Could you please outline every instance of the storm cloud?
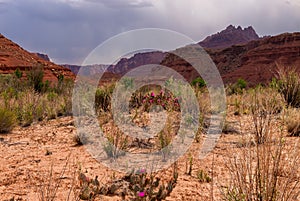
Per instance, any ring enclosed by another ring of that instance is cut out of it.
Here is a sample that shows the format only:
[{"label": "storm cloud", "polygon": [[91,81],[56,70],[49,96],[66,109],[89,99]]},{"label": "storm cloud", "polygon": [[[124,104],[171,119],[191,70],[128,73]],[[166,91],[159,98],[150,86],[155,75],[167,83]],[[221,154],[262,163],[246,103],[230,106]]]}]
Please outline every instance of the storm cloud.
[{"label": "storm cloud", "polygon": [[207,0],[205,1],[199,0],[80,0],[0,0],[0,32],[29,51],[47,53],[54,62],[59,63],[80,64],[89,53],[97,46],[107,39],[122,32],[139,28],[161,28],[170,29],[184,34],[196,41],[200,41],[206,36],[221,30],[230,24],[246,27],[252,25],[259,35],[273,35],[285,32],[291,32],[300,31],[300,0],[294,0]]}]

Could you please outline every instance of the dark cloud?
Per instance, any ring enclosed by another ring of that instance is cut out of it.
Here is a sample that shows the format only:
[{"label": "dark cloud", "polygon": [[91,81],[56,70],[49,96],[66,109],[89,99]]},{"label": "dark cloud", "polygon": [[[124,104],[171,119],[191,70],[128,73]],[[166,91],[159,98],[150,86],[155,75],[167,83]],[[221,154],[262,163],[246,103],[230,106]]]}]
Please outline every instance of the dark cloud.
[{"label": "dark cloud", "polygon": [[187,35],[196,41],[200,41],[206,36],[221,30],[230,24],[236,25],[247,26],[252,25],[260,35],[278,34],[284,32],[292,32],[300,30],[300,23],[299,0],[289,0],[287,4],[285,0],[212,0],[208,1],[194,0],[185,1],[179,0],[63,0],[26,0],[22,1],[16,0],[0,0],[0,32],[30,51],[36,51],[46,53],[57,63],[75,63],[80,64],[89,53],[94,48],[107,39],[119,33],[133,29],[153,27],[170,29]]},{"label": "dark cloud", "polygon": [[115,8],[119,9],[120,8],[139,8],[148,7],[152,7],[153,5],[150,1],[140,0],[126,0],[128,1],[120,0],[100,0],[102,1],[96,0],[85,0],[88,2],[98,3],[102,4],[107,7],[111,8]]}]

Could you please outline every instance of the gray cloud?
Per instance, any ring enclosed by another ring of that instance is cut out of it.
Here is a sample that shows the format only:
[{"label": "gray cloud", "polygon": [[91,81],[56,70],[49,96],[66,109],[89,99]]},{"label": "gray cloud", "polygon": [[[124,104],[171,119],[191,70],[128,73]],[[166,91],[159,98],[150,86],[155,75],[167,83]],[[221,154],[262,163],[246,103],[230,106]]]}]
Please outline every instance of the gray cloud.
[{"label": "gray cloud", "polygon": [[260,35],[278,34],[284,32],[292,32],[300,30],[300,14],[299,10],[300,6],[299,0],[277,0],[212,0],[208,1],[200,0],[102,0],[26,0],[22,1],[16,0],[0,0],[0,32],[30,51],[35,51],[47,53],[56,63],[76,63],[80,64],[89,52],[105,40],[117,34],[131,29],[153,27],[170,29],[187,35],[196,41],[200,41],[206,36],[221,30],[230,24],[236,25],[247,26],[252,25]]},{"label": "gray cloud", "polygon": [[154,5],[150,2],[152,1],[138,0],[126,0],[128,1],[120,0],[100,0],[102,1],[96,0],[85,0],[88,2],[98,3],[102,4],[107,7],[112,8],[140,8],[147,7],[151,7]]}]

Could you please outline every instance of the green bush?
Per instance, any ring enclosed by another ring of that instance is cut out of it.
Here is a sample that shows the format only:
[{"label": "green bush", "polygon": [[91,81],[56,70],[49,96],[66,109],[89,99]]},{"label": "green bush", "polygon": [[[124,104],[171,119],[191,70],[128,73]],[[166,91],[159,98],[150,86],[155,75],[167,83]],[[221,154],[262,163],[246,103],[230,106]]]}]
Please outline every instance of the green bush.
[{"label": "green bush", "polygon": [[16,118],[15,113],[5,108],[0,108],[0,133],[7,133],[11,131],[13,129],[16,124]]},{"label": "green bush", "polygon": [[19,80],[21,78],[23,74],[18,67],[15,71],[15,75]]},{"label": "green bush", "polygon": [[230,95],[235,94],[239,94],[243,92],[244,90],[245,89],[246,89],[248,84],[247,83],[244,79],[240,78],[239,78],[236,83],[232,84],[227,87],[227,94]]},{"label": "green bush", "polygon": [[200,77],[199,77],[195,79],[190,83],[194,86],[197,86],[201,88],[205,87],[206,86],[206,82]]}]

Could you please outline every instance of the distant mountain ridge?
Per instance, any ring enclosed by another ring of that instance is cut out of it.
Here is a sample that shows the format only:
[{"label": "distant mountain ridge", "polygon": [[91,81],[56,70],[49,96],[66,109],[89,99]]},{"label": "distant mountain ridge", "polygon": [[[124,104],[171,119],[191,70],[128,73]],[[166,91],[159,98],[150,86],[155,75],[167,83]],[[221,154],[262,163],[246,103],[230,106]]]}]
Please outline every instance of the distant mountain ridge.
[{"label": "distant mountain ridge", "polygon": [[[279,34],[281,35],[260,38],[252,27],[243,28],[230,25],[225,30],[208,37],[200,43],[213,60],[219,71],[225,84],[230,83],[234,83],[237,79],[242,78],[252,85],[260,83],[267,83],[274,75],[276,65],[291,66],[296,67],[300,70],[300,32]],[[191,65],[184,60],[175,56],[171,53],[156,51],[151,52],[136,53],[131,58],[121,58],[117,64],[108,66],[99,64],[87,66],[83,67],[85,75],[96,75],[106,70],[102,78],[105,83],[118,79],[131,70],[142,65],[155,64],[166,66],[175,70],[184,76],[189,82],[199,76],[199,75]],[[76,75],[81,66],[71,65],[64,65],[64,67],[52,63],[47,55],[30,53],[0,34],[0,73],[12,73],[18,68],[25,71],[36,65],[42,64],[45,68],[46,79],[55,80],[60,73],[68,77],[74,77],[73,73],[71,73],[70,68]]]},{"label": "distant mountain ridge", "polygon": [[244,44],[253,40],[257,40],[261,38],[256,33],[252,26],[243,29],[240,25],[236,27],[232,25],[229,25],[226,29],[222,31],[207,37],[202,41],[198,43],[201,46],[205,48],[214,49],[220,49],[228,47],[239,44]]},{"label": "distant mountain ridge", "polygon": [[[297,69],[300,73],[300,32],[296,32],[294,33],[286,33],[275,36],[269,37],[259,40],[251,41],[245,44],[237,45],[222,49],[207,49],[207,52],[213,60],[221,75],[224,83],[234,83],[240,78],[244,79],[252,86],[259,83],[264,84],[269,82],[276,73],[276,69],[277,65],[286,66],[297,67]],[[191,81],[200,75],[196,71],[191,65],[182,59],[172,54],[168,54],[162,64],[175,70],[184,76],[187,80]]]},{"label": "distant mountain ridge", "polygon": [[[274,75],[276,65],[298,66],[300,72],[300,33],[287,33],[274,36],[269,36],[260,38],[256,33],[252,26],[243,29],[240,26],[236,27],[229,25],[225,30],[207,37],[203,41],[199,43],[211,57],[218,69],[222,77],[225,84],[235,82],[240,78],[245,79],[251,86],[260,83],[268,83]],[[182,75],[189,81],[191,81],[199,76],[199,75],[191,65],[184,60],[177,57],[170,53],[156,51],[152,52],[138,53],[129,58],[123,58],[115,65],[111,65],[107,70],[108,74],[105,78],[109,80],[109,75],[113,79],[117,79],[131,70],[142,65],[151,64],[156,64],[170,67],[178,72]]]},{"label": "distant mountain ridge", "polygon": [[[206,37],[206,39],[198,43],[204,48],[215,49],[227,47],[238,44],[246,43],[250,41],[260,39],[256,33],[252,26],[242,29],[240,26],[236,27],[230,24],[226,29],[210,36]],[[107,71],[114,74],[119,75],[123,75],[132,69],[147,64],[160,64],[164,59],[167,53],[158,51],[151,52],[147,52],[134,54],[131,58],[123,58],[115,65],[110,65]],[[65,67],[69,68],[77,75],[80,66],[64,64]]]}]

